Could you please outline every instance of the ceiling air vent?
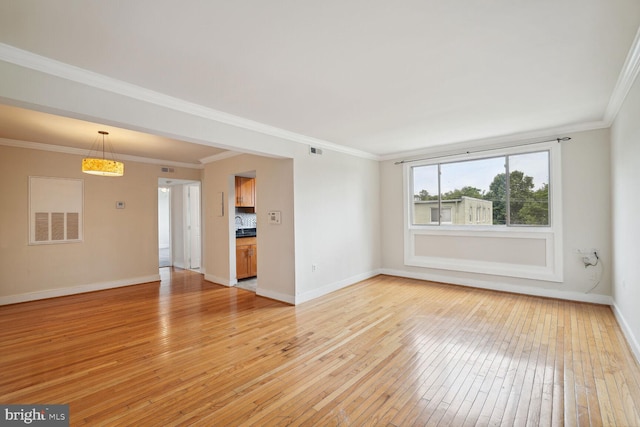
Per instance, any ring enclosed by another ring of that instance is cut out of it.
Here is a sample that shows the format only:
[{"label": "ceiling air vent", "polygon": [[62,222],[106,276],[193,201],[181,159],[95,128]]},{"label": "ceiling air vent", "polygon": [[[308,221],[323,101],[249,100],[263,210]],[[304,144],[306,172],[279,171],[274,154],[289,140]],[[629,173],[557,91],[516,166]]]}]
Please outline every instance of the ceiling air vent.
[{"label": "ceiling air vent", "polygon": [[175,169],[170,167],[161,167],[161,171],[164,173],[174,173],[175,171]]},{"label": "ceiling air vent", "polygon": [[310,146],[310,150],[309,151],[311,155],[322,155],[323,153],[322,149]]}]

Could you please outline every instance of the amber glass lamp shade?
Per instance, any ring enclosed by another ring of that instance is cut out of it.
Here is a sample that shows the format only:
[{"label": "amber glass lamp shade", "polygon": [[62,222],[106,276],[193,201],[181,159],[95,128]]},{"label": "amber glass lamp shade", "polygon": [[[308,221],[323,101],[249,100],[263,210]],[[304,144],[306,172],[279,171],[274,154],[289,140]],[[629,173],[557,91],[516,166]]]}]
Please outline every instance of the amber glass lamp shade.
[{"label": "amber glass lamp shade", "polygon": [[[105,138],[109,133],[105,131],[98,131],[98,134],[102,136],[97,138],[88,157],[82,160],[82,172],[85,173],[94,175],[114,177],[123,176],[124,172],[124,164],[121,162],[116,160],[112,148],[110,151],[111,159],[107,159],[105,156]],[[95,156],[91,156],[94,152]]]},{"label": "amber glass lamp shade", "polygon": [[82,172],[93,175],[108,176],[123,176],[124,172],[124,164],[121,162],[112,160],[97,158],[84,158],[82,161]]}]

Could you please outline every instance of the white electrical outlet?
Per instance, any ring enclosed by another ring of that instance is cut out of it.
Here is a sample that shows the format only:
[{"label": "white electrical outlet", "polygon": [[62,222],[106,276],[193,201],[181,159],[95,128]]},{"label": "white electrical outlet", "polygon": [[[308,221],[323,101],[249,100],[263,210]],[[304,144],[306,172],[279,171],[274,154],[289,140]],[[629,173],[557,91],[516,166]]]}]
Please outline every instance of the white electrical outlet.
[{"label": "white electrical outlet", "polygon": [[311,266],[311,270],[312,272],[316,272],[317,268],[317,265],[316,264],[312,264]]}]

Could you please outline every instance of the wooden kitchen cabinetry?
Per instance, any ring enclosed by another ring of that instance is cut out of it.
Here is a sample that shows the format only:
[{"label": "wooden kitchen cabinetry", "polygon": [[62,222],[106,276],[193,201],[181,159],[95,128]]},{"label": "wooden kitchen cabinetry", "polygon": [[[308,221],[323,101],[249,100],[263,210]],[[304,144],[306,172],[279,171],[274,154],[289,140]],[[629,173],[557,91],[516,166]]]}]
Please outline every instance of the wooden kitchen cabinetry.
[{"label": "wooden kitchen cabinetry", "polygon": [[236,207],[255,207],[255,178],[235,177]]},{"label": "wooden kitchen cabinetry", "polygon": [[236,239],[236,275],[237,279],[242,279],[257,276],[257,252],[256,237],[244,237]]}]

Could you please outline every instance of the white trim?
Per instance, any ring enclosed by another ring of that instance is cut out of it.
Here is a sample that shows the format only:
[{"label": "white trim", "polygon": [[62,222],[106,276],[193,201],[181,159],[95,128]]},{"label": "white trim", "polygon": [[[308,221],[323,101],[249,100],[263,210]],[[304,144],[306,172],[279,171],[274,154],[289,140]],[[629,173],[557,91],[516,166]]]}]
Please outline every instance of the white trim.
[{"label": "white trim", "polygon": [[256,290],[256,295],[287,303],[292,305],[296,305],[295,298],[289,294],[285,294],[278,292],[258,287]]},{"label": "white trim", "polygon": [[[90,151],[73,147],[60,146],[49,144],[0,138],[0,145],[21,148],[62,153],[76,155],[87,156]],[[157,159],[121,154],[116,153],[119,160],[131,161],[135,162],[168,166],[196,169],[203,169],[205,165],[198,164]]]},{"label": "white trim", "polygon": [[26,51],[0,42],[0,60],[20,66],[121,95],[174,110],[237,127],[307,145],[312,145],[347,154],[368,159],[378,160],[378,156],[359,150],[303,135],[226,113],[157,92],[84,69]]},{"label": "white trim", "polygon": [[4,305],[51,298],[71,295],[115,288],[159,281],[161,280],[159,274],[152,275],[113,281],[95,283],[63,288],[54,289],[0,297],[0,305]]},{"label": "white trim", "polygon": [[608,305],[612,305],[612,298],[607,295],[576,292],[570,292],[553,289],[539,288],[535,287],[504,283],[498,283],[491,281],[465,278],[465,279],[438,274],[410,272],[399,270],[382,268],[380,272],[386,275],[429,281],[445,284],[470,287],[512,293],[574,301]]},{"label": "white trim", "polygon": [[620,110],[640,71],[640,29],[639,27],[621,70],[605,111],[604,118],[604,122],[610,126],[612,124]]},{"label": "white trim", "polygon": [[295,305],[300,304],[314,299],[328,294],[362,281],[376,276],[380,274],[380,270],[373,270],[368,272],[362,273],[336,282],[330,283],[319,288],[304,293],[295,297]]},{"label": "white trim", "polygon": [[226,151],[221,153],[210,156],[200,159],[199,160],[202,164],[206,164],[226,159],[241,155],[243,153],[232,151]]},{"label": "white trim", "polygon": [[623,333],[626,338],[629,345],[638,363],[640,363],[640,344],[637,338],[633,333],[633,331],[624,317],[620,309],[616,303],[614,298],[611,305],[612,305],[613,312]]},{"label": "white trim", "polygon": [[212,274],[205,274],[204,276],[205,280],[213,283],[223,285],[229,287],[235,286],[234,285],[238,282],[236,281],[232,281],[227,278],[223,278]]}]

